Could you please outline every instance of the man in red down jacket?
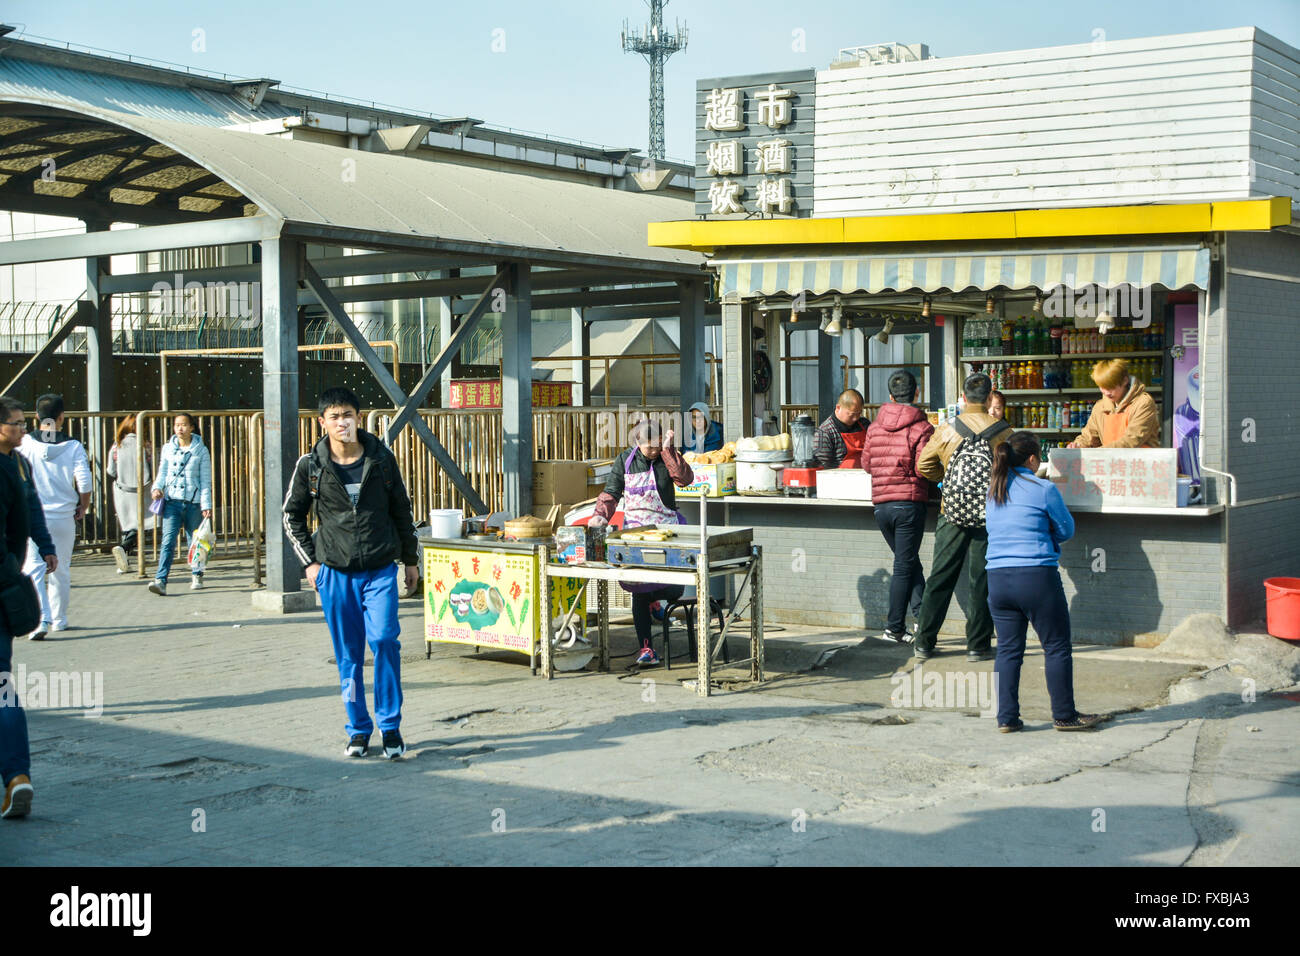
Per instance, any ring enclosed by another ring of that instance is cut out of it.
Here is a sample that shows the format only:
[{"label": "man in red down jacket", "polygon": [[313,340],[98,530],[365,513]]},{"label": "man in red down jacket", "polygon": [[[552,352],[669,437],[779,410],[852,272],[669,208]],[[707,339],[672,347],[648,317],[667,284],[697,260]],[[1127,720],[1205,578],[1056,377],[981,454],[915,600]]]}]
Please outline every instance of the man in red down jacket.
[{"label": "man in red down jacket", "polygon": [[910,608],[914,621],[919,618],[925,582],[919,552],[926,521],[926,509],[930,494],[930,482],[916,472],[916,461],[935,430],[924,413],[913,404],[917,391],[917,381],[910,372],[900,369],[891,374],[888,384],[891,400],[881,407],[868,429],[861,457],[861,467],[872,476],[872,498],[876,521],[895,558],[889,593],[889,610],[883,640],[899,643],[910,639],[905,628],[906,611]]}]

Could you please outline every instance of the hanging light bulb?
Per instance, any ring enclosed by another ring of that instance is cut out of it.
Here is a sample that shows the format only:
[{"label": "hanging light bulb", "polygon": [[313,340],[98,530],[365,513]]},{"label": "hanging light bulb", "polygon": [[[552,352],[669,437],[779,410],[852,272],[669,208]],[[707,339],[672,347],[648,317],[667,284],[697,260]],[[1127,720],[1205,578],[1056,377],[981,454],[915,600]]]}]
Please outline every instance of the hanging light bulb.
[{"label": "hanging light bulb", "polygon": [[986,297],[985,309],[987,314],[994,314],[995,310],[995,305],[994,298],[990,293]]},{"label": "hanging light bulb", "polygon": [[824,327],[824,331],[829,335],[837,336],[842,334],[842,328],[841,321],[843,317],[843,311],[841,297],[837,294],[834,299],[834,304],[829,323]]},{"label": "hanging light bulb", "polygon": [[1042,311],[1043,305],[1043,297],[1041,292],[1036,294],[1032,308],[1032,312],[1039,315]]},{"label": "hanging light bulb", "polygon": [[928,318],[931,316],[932,300],[928,296],[924,298],[921,313],[921,317]]},{"label": "hanging light bulb", "polygon": [[895,317],[891,315],[887,317],[883,329],[874,337],[882,344],[888,344],[889,336],[895,324]]}]

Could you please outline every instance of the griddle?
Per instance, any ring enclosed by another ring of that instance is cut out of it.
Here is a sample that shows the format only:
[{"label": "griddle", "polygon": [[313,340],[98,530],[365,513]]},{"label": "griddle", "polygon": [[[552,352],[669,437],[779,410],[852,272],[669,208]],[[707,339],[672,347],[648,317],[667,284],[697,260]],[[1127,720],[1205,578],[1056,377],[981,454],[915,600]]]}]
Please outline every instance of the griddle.
[{"label": "griddle", "polygon": [[[700,526],[684,525],[667,526],[677,534],[666,541],[622,541],[622,532],[612,532],[606,537],[607,559],[609,564],[617,566],[648,566],[692,569],[697,566],[700,552]],[[752,548],[753,529],[748,527],[730,527],[707,528],[707,555],[710,563],[748,556]],[[653,526],[626,529],[626,531],[651,531]]]}]

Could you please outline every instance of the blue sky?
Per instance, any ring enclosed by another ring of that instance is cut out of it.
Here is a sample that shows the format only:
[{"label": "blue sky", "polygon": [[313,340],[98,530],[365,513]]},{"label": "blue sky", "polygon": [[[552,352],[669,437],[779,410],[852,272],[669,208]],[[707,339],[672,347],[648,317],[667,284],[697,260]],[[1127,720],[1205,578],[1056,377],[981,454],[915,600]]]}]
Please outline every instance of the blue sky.
[{"label": "blue sky", "polygon": [[[640,57],[620,51],[619,35],[624,18],[637,27],[649,18],[644,0],[542,0],[477,3],[401,0],[369,4],[323,0],[315,2],[127,0],[88,3],[12,0],[3,11],[4,20],[32,34],[239,76],[271,76],[286,84],[452,116],[472,116],[488,123],[611,146],[647,147],[648,68]],[[936,56],[954,56],[1093,41],[1095,29],[1117,39],[1253,25],[1300,47],[1300,0],[1181,0],[1095,0],[1074,4],[1013,2],[1009,0],[936,0],[910,5],[872,0],[745,0],[671,0],[665,19],[686,21],[690,46],[670,59],[667,68],[667,153],[676,159],[693,156],[693,97],[696,78],[794,68],[825,68],[840,47],[886,41],[927,42]],[[197,30],[206,49],[195,51]]]}]

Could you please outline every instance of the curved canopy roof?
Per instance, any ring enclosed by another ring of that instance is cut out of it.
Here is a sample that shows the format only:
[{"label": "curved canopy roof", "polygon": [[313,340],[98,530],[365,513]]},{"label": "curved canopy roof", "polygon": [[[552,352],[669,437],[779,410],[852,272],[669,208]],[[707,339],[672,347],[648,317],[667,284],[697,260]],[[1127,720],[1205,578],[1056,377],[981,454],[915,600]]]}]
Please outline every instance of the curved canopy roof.
[{"label": "curved canopy roof", "polygon": [[442,162],[354,150],[122,113],[83,103],[25,98],[18,102],[11,96],[0,95],[0,208],[79,217],[154,224],[263,214],[308,229],[323,240],[435,240],[449,248],[507,257],[580,258],[698,275],[703,256],[697,252],[647,246],[648,223],[690,216],[691,202]]}]

